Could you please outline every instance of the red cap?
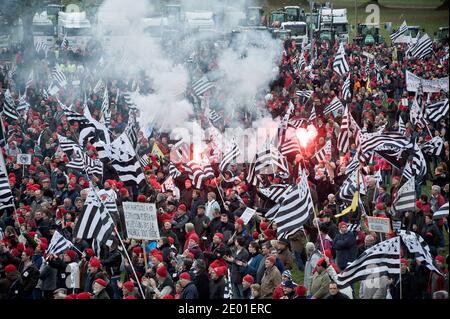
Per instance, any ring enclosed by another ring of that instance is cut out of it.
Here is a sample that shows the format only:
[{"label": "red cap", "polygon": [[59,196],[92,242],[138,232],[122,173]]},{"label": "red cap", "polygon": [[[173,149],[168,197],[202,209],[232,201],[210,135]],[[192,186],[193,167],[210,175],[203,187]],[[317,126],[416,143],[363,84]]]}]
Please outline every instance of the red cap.
[{"label": "red cap", "polygon": [[445,257],[440,255],[439,255],[435,257],[435,261],[443,264],[445,261]]},{"label": "red cap", "polygon": [[5,273],[11,273],[16,271],[17,270],[16,266],[12,265],[14,264],[11,264],[7,265],[4,269]]},{"label": "red cap", "polygon": [[341,226],[347,226],[347,223],[343,221],[341,221],[338,225],[339,229]]},{"label": "red cap", "polygon": [[89,262],[89,265],[94,268],[101,268],[101,263],[99,259],[95,257],[92,257]]},{"label": "red cap", "polygon": [[323,266],[327,263],[326,262],[325,258],[321,258],[317,261],[316,265],[317,267],[320,266],[325,268],[327,266]]},{"label": "red cap", "polygon": [[212,269],[216,274],[219,277],[223,277],[227,272],[227,267],[223,266],[218,267],[212,268]]},{"label": "red cap", "polygon": [[377,204],[376,205],[376,209],[379,210],[384,210],[385,208],[383,203],[379,203]]},{"label": "red cap", "polygon": [[161,277],[165,277],[163,278],[167,277],[167,270],[165,266],[161,266],[163,267],[158,267],[156,273]]},{"label": "red cap", "polygon": [[34,251],[31,247],[29,247],[25,249],[25,253],[29,256],[31,257],[32,255],[33,257]]},{"label": "red cap", "polygon": [[86,254],[90,257],[93,257],[95,254],[93,250],[94,249],[88,248],[87,248],[84,250]]},{"label": "red cap", "polygon": [[76,299],[91,299],[91,297],[90,293],[86,292],[83,292],[78,294]]},{"label": "red cap", "polygon": [[184,272],[180,274],[179,278],[182,279],[187,280],[191,280],[190,274],[188,272]]},{"label": "red cap", "polygon": [[400,262],[404,265],[407,266],[409,266],[409,260],[404,258],[401,258]]},{"label": "red cap", "polygon": [[121,188],[119,192],[122,197],[124,197],[128,196],[128,190],[125,188]]},{"label": "red cap", "polygon": [[263,221],[260,223],[260,227],[261,231],[264,231],[268,229],[268,223]]},{"label": "red cap", "polygon": [[187,208],[185,204],[181,204],[178,206],[178,210],[181,210],[185,212],[187,211]]},{"label": "red cap", "polygon": [[77,294],[69,294],[71,295],[67,295],[64,299],[65,300],[72,300],[77,299]]},{"label": "red cap", "polygon": [[246,283],[252,284],[254,283],[254,279],[252,275],[248,274],[243,277],[243,281],[248,282]]},{"label": "red cap", "polygon": [[75,261],[74,260],[76,256],[76,252],[73,250],[68,250],[64,253],[66,254],[70,257],[71,261]]},{"label": "red cap", "polygon": [[236,221],[236,224],[243,226],[244,224],[244,220],[242,218],[238,218]]},{"label": "red cap", "polygon": [[128,281],[124,283],[123,282],[123,287],[130,292],[132,292],[134,289],[134,283],[132,281]]},{"label": "red cap", "polygon": [[168,239],[169,243],[172,245],[173,245],[175,241],[173,237],[169,236]]},{"label": "red cap", "polygon": [[143,251],[141,247],[137,246],[135,247],[134,247],[132,251],[137,255],[140,255]]},{"label": "red cap", "polygon": [[259,233],[258,231],[254,231],[252,234],[252,236],[254,240],[258,239],[260,234]]},{"label": "red cap", "polygon": [[271,255],[272,256],[270,256],[265,259],[269,261],[273,264],[275,264],[276,260],[276,257]]},{"label": "red cap", "polygon": [[137,200],[139,202],[144,203],[146,202],[146,198],[145,196],[141,194],[142,195],[138,195]]},{"label": "red cap", "polygon": [[217,233],[213,236],[215,236],[219,238],[223,241],[224,239],[224,235],[221,233]]},{"label": "red cap", "polygon": [[100,278],[99,278],[95,280],[95,284],[96,283],[104,287],[108,286],[107,285],[107,282],[104,280]]}]

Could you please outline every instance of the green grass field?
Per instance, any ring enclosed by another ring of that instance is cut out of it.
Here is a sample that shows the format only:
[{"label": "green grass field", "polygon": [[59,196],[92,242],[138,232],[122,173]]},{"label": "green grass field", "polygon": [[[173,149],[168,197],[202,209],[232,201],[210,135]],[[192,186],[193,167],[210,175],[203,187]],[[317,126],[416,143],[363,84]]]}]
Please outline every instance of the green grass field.
[{"label": "green grass field", "polygon": [[[432,39],[434,34],[440,27],[449,25],[448,21],[449,15],[448,10],[434,10],[441,4],[442,0],[432,0],[428,1],[420,0],[379,0],[380,8],[380,31],[384,39],[389,39],[389,33],[384,30],[384,22],[391,22],[395,30],[405,19],[408,25],[415,25],[422,26]],[[349,25],[355,26],[355,22],[358,23],[364,22],[369,13],[365,13],[366,4],[373,2],[361,0],[336,0],[331,2],[334,8],[347,8]],[[269,11],[287,5],[299,5],[309,11],[309,6],[307,1],[284,0],[284,1],[269,0],[266,9]],[[352,39],[355,34],[354,27],[349,34]],[[355,1],[357,9],[355,13]],[[326,1],[317,1],[323,3]]]}]

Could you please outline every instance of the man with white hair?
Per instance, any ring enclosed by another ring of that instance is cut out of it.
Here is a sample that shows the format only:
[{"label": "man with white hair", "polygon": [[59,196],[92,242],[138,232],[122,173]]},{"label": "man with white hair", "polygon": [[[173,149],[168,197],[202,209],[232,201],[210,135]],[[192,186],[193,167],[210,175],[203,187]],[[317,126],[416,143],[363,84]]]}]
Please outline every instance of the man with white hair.
[{"label": "man with white hair", "polygon": [[431,209],[433,213],[438,210],[441,206],[445,204],[446,201],[444,197],[441,193],[441,187],[437,185],[433,185],[431,188],[431,192],[430,201]]},{"label": "man with white hair", "polygon": [[313,242],[307,242],[305,247],[306,251],[307,259],[305,266],[304,277],[304,284],[305,288],[309,290],[311,284],[313,271],[316,266],[317,262],[321,257],[320,251],[315,246]]},{"label": "man with white hair", "polygon": [[365,206],[370,210],[368,211],[373,211],[375,207],[375,201],[377,189],[376,180],[375,178],[371,176],[371,177],[368,178],[368,182],[366,194],[365,199]]}]

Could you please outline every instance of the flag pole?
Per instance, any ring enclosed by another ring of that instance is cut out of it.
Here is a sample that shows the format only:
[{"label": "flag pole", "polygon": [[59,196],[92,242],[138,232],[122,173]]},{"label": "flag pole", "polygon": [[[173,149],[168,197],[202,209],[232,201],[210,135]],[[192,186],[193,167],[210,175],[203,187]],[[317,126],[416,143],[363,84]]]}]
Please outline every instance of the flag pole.
[{"label": "flag pole", "polygon": [[399,237],[399,245],[398,243],[399,249],[399,277],[400,293],[400,301],[402,298],[402,279],[401,262],[401,242]]}]

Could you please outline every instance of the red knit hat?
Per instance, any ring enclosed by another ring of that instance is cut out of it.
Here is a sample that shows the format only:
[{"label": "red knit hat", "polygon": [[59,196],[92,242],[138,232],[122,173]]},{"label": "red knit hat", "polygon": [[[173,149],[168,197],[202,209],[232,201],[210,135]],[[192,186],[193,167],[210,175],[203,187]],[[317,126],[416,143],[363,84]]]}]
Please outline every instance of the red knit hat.
[{"label": "red knit hat", "polygon": [[254,283],[254,279],[252,275],[248,274],[243,277],[243,281],[248,282],[246,283],[252,284]]},{"label": "red knit hat", "polygon": [[95,280],[95,284],[96,283],[104,287],[108,286],[107,285],[107,282],[104,280],[100,278],[99,278]]},{"label": "red knit hat", "polygon": [[77,298],[75,299],[91,299],[91,294],[87,292],[83,292],[78,294],[77,293]]},{"label": "red knit hat", "polygon": [[321,258],[317,261],[316,266],[320,266],[326,268],[326,262],[325,258]]},{"label": "red knit hat", "polygon": [[128,190],[125,188],[121,188],[119,192],[122,197],[124,197],[128,196]]},{"label": "red knit hat", "polygon": [[227,267],[221,266],[220,267],[212,268],[212,269],[216,274],[219,278],[224,276],[227,272]]},{"label": "red knit hat", "polygon": [[167,270],[165,266],[161,266],[163,267],[158,267],[156,272],[159,276],[164,278],[167,277]]},{"label": "red knit hat", "polygon": [[64,299],[65,300],[72,300],[77,299],[77,294],[69,294],[71,295],[67,295]]},{"label": "red knit hat", "polygon": [[101,268],[101,263],[99,259],[95,257],[92,257],[89,262],[89,265],[94,268]]},{"label": "red knit hat", "polygon": [[75,261],[74,260],[76,256],[76,252],[73,250],[68,250],[64,253],[66,254],[70,257],[71,261]]},{"label": "red knit hat", "polygon": [[29,257],[33,256],[34,252],[33,248],[29,247],[25,249],[25,253],[29,256],[31,256]]},{"label": "red knit hat", "polygon": [[259,233],[258,231],[254,231],[252,234],[252,236],[254,240],[258,239],[260,234]]},{"label": "red knit hat", "polygon": [[276,260],[276,257],[271,255],[272,256],[270,256],[265,259],[269,261],[273,264],[275,264]]},{"label": "red knit hat", "polygon": [[187,211],[187,208],[185,204],[181,204],[178,206],[178,210],[181,210],[185,212]]},{"label": "red knit hat", "polygon": [[17,270],[16,266],[12,265],[14,264],[11,264],[7,265],[4,269],[5,273],[11,273],[16,271]]},{"label": "red knit hat", "polygon": [[145,195],[141,195],[143,194],[139,195],[138,194],[137,201],[143,203],[147,202],[146,201],[146,199]]},{"label": "red knit hat", "polygon": [[188,251],[187,258],[189,258],[193,260],[195,259],[195,257],[193,253],[189,252]]},{"label": "red knit hat", "polygon": [[95,254],[92,248],[87,248],[83,251],[85,252],[87,256],[92,257],[95,255]]},{"label": "red knit hat", "polygon": [[218,232],[214,234],[214,236],[222,240],[223,242],[224,238],[224,235],[221,233]]},{"label": "red knit hat", "polygon": [[134,289],[134,283],[132,281],[128,281],[124,283],[123,282],[123,287],[130,292],[132,292]]},{"label": "red knit hat", "polygon": [[347,226],[348,225],[345,221],[341,221],[338,225],[339,229],[341,226]]},{"label": "red knit hat", "polygon": [[260,223],[260,227],[261,231],[264,231],[268,229],[268,223],[263,221]]},{"label": "red knit hat", "polygon": [[439,255],[435,257],[435,261],[443,264],[445,263],[445,257],[443,256]]},{"label": "red knit hat", "polygon": [[191,280],[190,274],[188,272],[184,272],[180,274],[179,279],[190,280]]},{"label": "red knit hat", "polygon": [[139,255],[143,253],[143,251],[141,247],[137,246],[135,247],[134,247],[132,251],[137,255]]},{"label": "red knit hat", "polygon": [[169,236],[168,239],[168,240],[171,246],[172,245],[173,245],[175,241],[173,237]]},{"label": "red knit hat", "polygon": [[242,218],[238,218],[236,221],[236,224],[243,226],[244,224],[244,220]]}]

